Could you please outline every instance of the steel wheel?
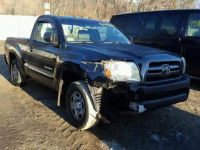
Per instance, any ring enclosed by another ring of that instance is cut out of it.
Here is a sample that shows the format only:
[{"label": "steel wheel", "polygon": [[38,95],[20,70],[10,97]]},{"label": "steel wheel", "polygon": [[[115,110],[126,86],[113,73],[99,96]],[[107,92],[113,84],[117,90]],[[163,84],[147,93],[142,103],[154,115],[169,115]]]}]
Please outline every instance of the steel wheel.
[{"label": "steel wheel", "polygon": [[13,80],[16,82],[18,82],[19,71],[16,64],[14,64],[13,67],[12,74],[13,72],[12,76],[13,74]]},{"label": "steel wheel", "polygon": [[80,93],[79,92],[75,92],[71,95],[70,99],[71,105],[71,110],[74,117],[74,118],[78,120],[83,119],[83,118],[85,114],[85,104],[83,99]]}]

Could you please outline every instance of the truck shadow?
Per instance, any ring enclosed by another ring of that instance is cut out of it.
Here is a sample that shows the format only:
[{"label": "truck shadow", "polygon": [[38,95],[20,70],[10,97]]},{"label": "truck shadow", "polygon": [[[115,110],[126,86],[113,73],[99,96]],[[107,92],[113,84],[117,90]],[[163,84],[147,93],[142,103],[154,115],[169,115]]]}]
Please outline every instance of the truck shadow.
[{"label": "truck shadow", "polygon": [[[109,124],[100,123],[95,127],[84,132],[84,134],[92,133],[101,140],[105,142],[110,148],[117,149],[123,148],[130,149],[192,149],[194,150],[200,148],[200,118],[199,114],[196,114],[195,107],[188,111],[188,103],[193,103],[192,98],[187,101],[183,104],[172,106],[153,111],[150,111],[143,114],[137,115],[133,115],[129,113],[124,113],[120,115],[113,123]],[[60,108],[56,106],[57,92],[54,91],[30,79],[28,82],[22,89],[28,94],[36,100],[42,103],[51,110],[55,112],[59,116],[64,119],[68,122],[68,118],[66,116],[66,112],[64,108]],[[1,75],[10,82],[10,77],[8,69],[4,61],[3,55],[0,55],[0,75]],[[192,83],[191,87],[195,90],[200,90],[200,84],[194,85]]]}]

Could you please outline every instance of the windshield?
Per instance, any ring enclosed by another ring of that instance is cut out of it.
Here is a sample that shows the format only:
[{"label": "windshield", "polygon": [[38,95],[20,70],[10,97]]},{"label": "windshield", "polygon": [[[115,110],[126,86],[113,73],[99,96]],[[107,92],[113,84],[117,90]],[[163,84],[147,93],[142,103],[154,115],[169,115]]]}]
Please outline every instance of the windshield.
[{"label": "windshield", "polygon": [[112,25],[110,23],[94,21],[86,20],[76,20],[70,21],[63,19],[61,22],[65,38],[66,42],[71,43],[119,43],[128,44],[129,42],[129,40],[117,29]]}]

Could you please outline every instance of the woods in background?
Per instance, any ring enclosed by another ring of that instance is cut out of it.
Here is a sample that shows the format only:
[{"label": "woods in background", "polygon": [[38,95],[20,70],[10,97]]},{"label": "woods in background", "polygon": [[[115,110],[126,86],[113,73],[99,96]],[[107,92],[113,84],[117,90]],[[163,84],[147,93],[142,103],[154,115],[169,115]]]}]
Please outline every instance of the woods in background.
[{"label": "woods in background", "polygon": [[187,9],[198,8],[199,6],[199,2],[200,0],[135,0],[138,5],[138,11],[149,11],[158,10],[179,9]]},{"label": "woods in background", "polygon": [[0,14],[13,15],[28,15],[37,16],[41,15],[45,13],[44,3],[46,3],[46,2],[51,4],[50,11],[51,14],[59,15],[59,14],[71,16],[73,15],[84,16],[99,19],[109,20],[111,16],[115,14],[132,12],[143,11],[161,10],[166,9],[174,9],[193,8],[197,8],[199,4],[198,1],[200,0],[172,0],[168,1],[164,0],[0,0]]}]

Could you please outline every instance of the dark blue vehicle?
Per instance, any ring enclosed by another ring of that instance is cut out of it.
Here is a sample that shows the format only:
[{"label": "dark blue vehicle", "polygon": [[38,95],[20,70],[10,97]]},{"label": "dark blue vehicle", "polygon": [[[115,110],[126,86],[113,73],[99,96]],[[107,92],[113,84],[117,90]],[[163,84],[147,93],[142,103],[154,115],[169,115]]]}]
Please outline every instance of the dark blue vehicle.
[{"label": "dark blue vehicle", "polygon": [[200,77],[200,18],[200,9],[195,9],[191,10],[171,10],[159,11],[145,12],[125,14],[121,14],[113,16],[110,22],[113,24],[129,38],[132,40],[132,43],[153,47],[170,51],[178,54],[185,57],[187,64],[187,72],[193,76]]},{"label": "dark blue vehicle", "polygon": [[5,59],[10,68],[12,83],[16,86],[22,85],[29,77],[58,91],[58,106],[65,105],[68,113],[71,120],[71,124],[79,129],[84,130],[96,125],[100,119],[106,120],[110,107],[121,107],[141,113],[146,110],[158,108],[187,100],[189,91],[189,77],[185,72],[185,60],[175,54],[157,49],[131,44],[127,38],[117,29],[109,23],[95,20],[72,17],[62,17],[47,15],[38,18],[34,26],[30,39],[11,38],[7,38],[5,45]]}]

